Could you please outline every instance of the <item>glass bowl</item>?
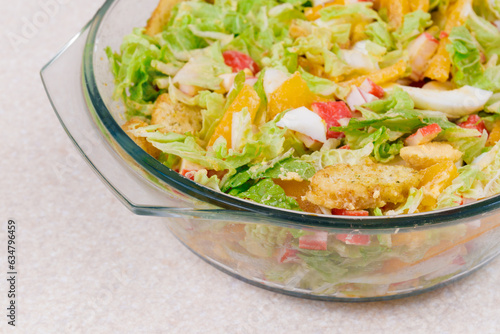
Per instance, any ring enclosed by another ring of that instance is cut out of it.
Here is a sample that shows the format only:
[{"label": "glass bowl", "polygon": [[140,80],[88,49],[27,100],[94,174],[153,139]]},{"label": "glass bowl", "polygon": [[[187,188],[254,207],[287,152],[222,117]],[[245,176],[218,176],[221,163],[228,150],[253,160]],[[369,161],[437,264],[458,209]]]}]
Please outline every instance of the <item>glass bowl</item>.
[{"label": "glass bowl", "polygon": [[130,210],[136,214],[163,217],[171,232],[189,249],[215,267],[235,277],[263,288],[299,297],[337,301],[363,301],[389,299],[421,293],[444,285],[464,276],[485,264],[500,252],[500,197],[496,196],[474,203],[450,209],[395,217],[366,217],[326,216],[273,208],[230,196],[199,185],[161,164],[136,145],[119,126],[124,123],[122,103],[112,99],[113,79],[104,50],[108,46],[117,51],[124,36],[131,32],[132,28],[143,26],[159,1],[108,0],[84,29],[68,43],[58,55],[41,70],[42,79],[54,109],[62,125],[82,155],[103,181]]}]

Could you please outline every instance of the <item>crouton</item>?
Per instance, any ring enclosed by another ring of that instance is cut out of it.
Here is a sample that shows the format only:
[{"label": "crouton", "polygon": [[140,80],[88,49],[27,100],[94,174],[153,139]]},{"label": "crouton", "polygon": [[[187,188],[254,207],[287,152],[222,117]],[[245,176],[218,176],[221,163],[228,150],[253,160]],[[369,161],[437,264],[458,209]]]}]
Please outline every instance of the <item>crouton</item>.
[{"label": "crouton", "polygon": [[447,143],[435,142],[426,144],[414,146],[408,146],[401,149],[400,154],[401,158],[411,167],[417,169],[423,169],[431,166],[439,162],[448,161],[458,162],[462,157],[462,153],[451,145]]},{"label": "crouton", "polygon": [[421,177],[417,171],[408,167],[398,166],[391,166],[373,163],[368,165],[359,165],[337,164],[326,168],[316,173],[311,180],[310,189],[306,194],[306,199],[311,203],[331,209],[360,210],[385,206],[388,203],[400,203],[406,201],[410,188],[419,186]]},{"label": "crouton", "polygon": [[168,22],[170,15],[170,13],[175,5],[182,0],[160,0],[159,4],[147,22],[146,29],[146,34],[152,36],[162,32],[163,28]]},{"label": "crouton", "polygon": [[180,103],[174,103],[169,96],[166,92],[158,97],[154,105],[151,120],[151,125],[160,125],[164,126],[158,130],[163,133],[172,132],[183,134],[187,132],[196,132],[200,130],[202,126],[202,116],[199,108],[190,106]]},{"label": "crouton", "polygon": [[122,125],[122,128],[133,141],[145,151],[149,154],[155,158],[158,158],[161,151],[156,148],[149,142],[148,142],[146,138],[142,137],[138,137],[133,134],[132,130],[149,125],[141,119],[137,117],[132,117],[129,121]]}]

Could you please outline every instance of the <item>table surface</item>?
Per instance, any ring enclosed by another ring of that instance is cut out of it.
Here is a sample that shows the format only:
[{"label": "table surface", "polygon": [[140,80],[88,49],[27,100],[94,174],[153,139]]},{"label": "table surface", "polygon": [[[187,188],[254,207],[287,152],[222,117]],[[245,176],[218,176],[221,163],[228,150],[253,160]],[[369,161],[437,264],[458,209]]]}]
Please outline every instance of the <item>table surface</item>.
[{"label": "table surface", "polygon": [[[15,219],[18,226],[18,260],[19,266],[17,331],[24,333],[346,333],[500,333],[500,259],[496,260],[478,272],[450,286],[416,297],[385,302],[361,303],[332,303],[304,300],[269,292],[241,282],[220,272],[201,260],[184,247],[167,231],[164,222],[151,217],[139,217],[128,211],[106,188],[78,154],[57,120],[42,87],[38,71],[93,15],[103,0],[37,0],[14,1],[0,0],[0,151],[1,155],[0,170],[0,243],[5,245],[7,219]],[[5,280],[2,275],[0,283],[0,310],[7,306],[7,294]],[[3,315],[0,319],[0,333],[11,332]],[[0,254],[0,268],[6,268],[6,254]]]}]

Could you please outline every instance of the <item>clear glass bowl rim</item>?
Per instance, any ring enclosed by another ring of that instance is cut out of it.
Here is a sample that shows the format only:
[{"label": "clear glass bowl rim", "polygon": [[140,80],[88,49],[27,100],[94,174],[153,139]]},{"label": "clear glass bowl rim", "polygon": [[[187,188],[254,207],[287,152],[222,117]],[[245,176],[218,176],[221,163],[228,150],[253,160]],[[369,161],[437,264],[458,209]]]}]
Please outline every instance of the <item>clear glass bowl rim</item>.
[{"label": "clear glass bowl rim", "polygon": [[[224,209],[251,212],[265,217],[279,224],[280,220],[290,226],[304,227],[318,227],[362,229],[386,229],[438,225],[452,225],[469,218],[473,219],[492,214],[500,207],[500,195],[495,196],[473,203],[452,208],[437,210],[430,212],[396,216],[367,217],[329,216],[280,209],[248,201],[219,192],[200,185],[184,177],[162,164],[144,151],[122,130],[109,111],[100,95],[96,82],[94,70],[94,53],[97,34],[107,12],[117,0],[107,0],[98,11],[90,23],[89,32],[83,56],[83,85],[87,92],[96,114],[108,132],[117,144],[145,170],[173,188],[197,199]],[[225,218],[221,212],[221,219]]]}]

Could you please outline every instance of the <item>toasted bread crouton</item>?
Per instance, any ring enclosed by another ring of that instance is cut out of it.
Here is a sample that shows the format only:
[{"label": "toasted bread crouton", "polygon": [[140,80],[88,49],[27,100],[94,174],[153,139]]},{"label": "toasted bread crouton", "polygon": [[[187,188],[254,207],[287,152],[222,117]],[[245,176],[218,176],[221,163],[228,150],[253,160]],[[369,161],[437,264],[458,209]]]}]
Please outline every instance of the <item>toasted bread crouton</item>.
[{"label": "toasted bread crouton", "polygon": [[417,169],[423,169],[431,166],[439,162],[447,161],[451,161],[455,162],[459,161],[463,153],[456,149],[451,145],[447,143],[435,142],[425,144],[414,146],[408,146],[401,149],[400,155],[405,162],[411,167]]},{"label": "toasted bread crouton", "polygon": [[306,194],[306,199],[311,203],[331,209],[335,209],[358,210],[381,207],[389,203],[400,203],[406,201],[410,188],[419,186],[421,177],[417,171],[413,169],[401,166],[391,166],[379,164],[360,165],[337,164],[328,167],[316,173],[311,180],[310,189]]},{"label": "toasted bread crouton", "polygon": [[202,116],[199,108],[190,106],[180,103],[174,103],[171,99],[169,95],[165,93],[158,97],[153,108],[151,123],[153,125],[163,125],[163,127],[158,130],[162,133],[173,132],[181,134],[188,132],[196,132],[200,130],[202,126]]},{"label": "toasted bread crouton", "polygon": [[160,151],[156,148],[149,142],[148,142],[146,138],[142,137],[138,137],[133,134],[132,130],[149,125],[138,117],[132,117],[129,121],[122,125],[122,128],[133,141],[145,151],[153,157],[158,158]]},{"label": "toasted bread crouton", "polygon": [[157,34],[161,32],[163,28],[168,22],[170,16],[170,12],[171,12],[173,8],[180,0],[160,0],[159,4],[147,22],[146,29],[146,34],[152,36]]}]

